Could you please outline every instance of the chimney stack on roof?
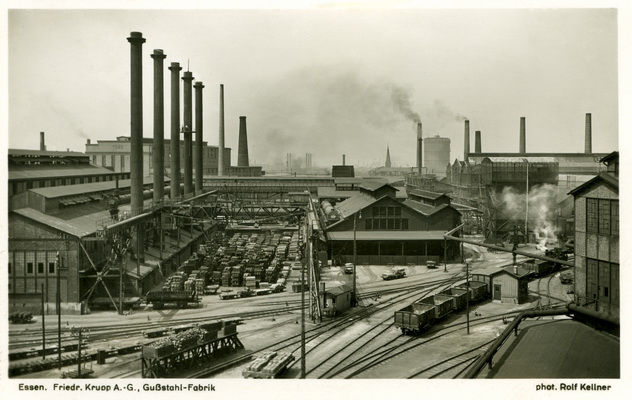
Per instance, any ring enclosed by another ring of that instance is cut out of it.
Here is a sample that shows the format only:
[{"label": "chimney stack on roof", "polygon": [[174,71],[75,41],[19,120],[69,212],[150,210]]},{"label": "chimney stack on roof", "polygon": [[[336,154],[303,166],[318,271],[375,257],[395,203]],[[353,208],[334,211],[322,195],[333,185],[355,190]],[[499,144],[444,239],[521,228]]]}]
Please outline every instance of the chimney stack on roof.
[{"label": "chimney stack on roof", "polygon": [[526,152],[526,118],[521,116],[520,121],[520,134],[519,153],[521,154],[525,154]]},{"label": "chimney stack on roof", "polygon": [[592,130],[591,117],[591,113],[586,113],[585,122],[585,153],[588,153],[586,154],[592,153]]}]

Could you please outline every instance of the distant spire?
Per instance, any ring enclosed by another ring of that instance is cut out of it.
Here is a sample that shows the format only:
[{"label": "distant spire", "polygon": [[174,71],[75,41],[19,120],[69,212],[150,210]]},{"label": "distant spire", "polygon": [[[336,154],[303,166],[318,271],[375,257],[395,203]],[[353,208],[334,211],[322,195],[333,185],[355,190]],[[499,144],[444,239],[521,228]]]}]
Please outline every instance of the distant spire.
[{"label": "distant spire", "polygon": [[391,168],[390,152],[389,147],[387,144],[387,150],[385,166],[387,168]]}]

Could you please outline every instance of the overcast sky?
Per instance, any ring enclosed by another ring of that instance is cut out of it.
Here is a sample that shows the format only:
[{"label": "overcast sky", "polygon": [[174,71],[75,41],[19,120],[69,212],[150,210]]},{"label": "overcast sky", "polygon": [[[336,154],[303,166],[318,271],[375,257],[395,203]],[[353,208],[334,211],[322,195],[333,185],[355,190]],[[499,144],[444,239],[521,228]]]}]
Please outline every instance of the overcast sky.
[{"label": "overcast sky", "polygon": [[256,163],[283,162],[290,151],[296,159],[312,152],[314,165],[340,164],[343,152],[349,165],[383,165],[388,144],[394,167],[415,165],[415,117],[422,121],[424,137],[438,135],[451,139],[451,160],[463,158],[463,118],[470,119],[473,151],[474,130],[482,131],[484,152],[518,151],[520,117],[526,117],[528,152],[583,152],[585,113],[593,113],[593,152],[608,152],[618,149],[617,9],[458,10],[313,9],[309,10],[9,10],[9,148],[39,149],[39,131],[46,132],[47,149],[84,151],[87,137],[93,142],[130,134],[130,45],[126,39],[131,31],[140,31],[147,40],[143,47],[144,137],[153,137],[153,49],[165,50],[165,137],[170,138],[170,79],[167,65],[177,61],[204,85],[204,139],[212,145],[218,145],[219,84],[225,85],[226,145],[233,148],[232,164],[236,164],[239,116],[247,116],[250,159]]}]

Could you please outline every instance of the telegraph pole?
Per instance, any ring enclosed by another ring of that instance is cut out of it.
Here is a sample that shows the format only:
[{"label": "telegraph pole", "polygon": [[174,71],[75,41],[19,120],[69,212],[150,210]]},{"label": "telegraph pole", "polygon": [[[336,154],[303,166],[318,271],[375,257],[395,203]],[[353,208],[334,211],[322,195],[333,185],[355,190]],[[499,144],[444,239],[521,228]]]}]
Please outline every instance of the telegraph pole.
[{"label": "telegraph pole", "polygon": [[41,286],[42,298],[42,350],[43,348],[42,358],[45,359],[46,351],[46,346],[45,325],[45,298],[44,285],[42,282]]},{"label": "telegraph pole", "polygon": [[60,281],[61,277],[60,270],[59,253],[57,250],[55,262],[57,279],[56,286],[57,284],[56,293],[56,308],[58,319],[58,369],[62,370],[61,369],[62,365],[61,342],[61,304],[60,285]]}]

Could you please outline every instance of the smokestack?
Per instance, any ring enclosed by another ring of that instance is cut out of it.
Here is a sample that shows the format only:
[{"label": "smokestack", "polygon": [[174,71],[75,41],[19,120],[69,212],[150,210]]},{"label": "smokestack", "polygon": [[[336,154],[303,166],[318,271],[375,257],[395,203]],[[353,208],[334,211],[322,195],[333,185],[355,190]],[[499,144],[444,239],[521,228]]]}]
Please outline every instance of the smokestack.
[{"label": "smokestack", "polygon": [[470,124],[469,120],[465,120],[464,137],[464,161],[466,161],[469,159],[470,149]]},{"label": "smokestack", "polygon": [[586,113],[585,122],[585,153],[592,153],[592,130],[591,117],[591,113]]},{"label": "smokestack", "polygon": [[184,161],[184,193],[185,195],[193,192],[193,185],[192,176],[193,172],[192,151],[192,85],[193,77],[191,71],[185,71],[182,78],[184,85],[183,83],[184,119],[184,149],[183,153]]},{"label": "smokestack", "polygon": [[220,83],[220,107],[219,130],[219,136],[218,159],[218,176],[224,176],[224,85]]},{"label": "smokestack", "polygon": [[[131,93],[131,153],[130,157],[131,197],[131,212],[132,216],[140,214],[143,208],[143,119],[142,78],[142,45],[145,41],[140,32],[131,32],[130,37],[126,38],[131,45],[131,77],[130,81]],[[140,245],[143,243],[143,229],[136,229],[137,257],[139,261],[144,261],[144,246]]]},{"label": "smokestack", "polygon": [[239,131],[238,166],[243,167],[249,167],[248,150],[247,135],[246,116],[240,116],[239,119],[240,124],[239,125]]},{"label": "smokestack", "polygon": [[481,131],[475,131],[475,153],[480,153],[482,152],[481,139]]},{"label": "smokestack", "polygon": [[520,136],[519,153],[521,154],[525,154],[526,152],[526,119],[525,117],[521,117],[520,122]]},{"label": "smokestack", "polygon": [[179,87],[180,83],[179,72],[182,69],[178,62],[172,62],[170,67],[168,68],[171,72],[171,138],[170,142],[171,162],[170,171],[171,169],[171,193],[170,195],[171,199],[177,199],[180,195],[180,121],[179,112],[180,108]]},{"label": "smokestack", "polygon": [[164,69],[163,62],[166,56],[161,49],[155,49],[151,57],[154,61],[154,129],[153,152],[153,201],[158,202],[162,200],[164,196]]},{"label": "smokestack", "polygon": [[40,151],[46,151],[45,140],[45,134],[44,132],[40,132]]},{"label": "smokestack", "polygon": [[417,166],[418,174],[421,175],[422,173],[422,123],[418,121],[417,126]]},{"label": "smokestack", "polygon": [[346,157],[344,153],[342,156],[342,164],[343,166],[346,165],[345,162],[345,157]]},{"label": "smokestack", "polygon": [[91,144],[91,139],[87,139],[87,140],[86,144],[89,145]]},{"label": "smokestack", "polygon": [[203,95],[202,90],[204,86],[202,82],[199,81],[194,84],[195,92],[195,110],[196,120],[195,129],[196,135],[194,151],[195,175],[195,191],[200,193],[203,189],[203,115]]}]

